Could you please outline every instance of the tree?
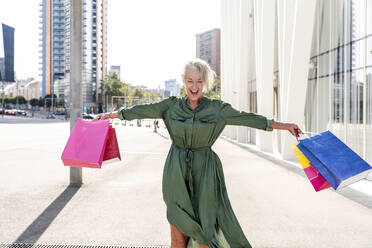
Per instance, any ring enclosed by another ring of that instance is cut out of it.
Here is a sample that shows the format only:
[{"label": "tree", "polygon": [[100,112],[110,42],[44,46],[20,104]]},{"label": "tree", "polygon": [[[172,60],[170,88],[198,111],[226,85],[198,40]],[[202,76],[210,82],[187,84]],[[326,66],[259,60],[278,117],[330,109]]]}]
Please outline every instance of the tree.
[{"label": "tree", "polygon": [[27,102],[27,101],[24,97],[24,96],[19,95],[21,96],[17,96],[13,99],[16,99],[14,100],[16,105],[17,101],[18,103],[19,104],[26,104]]},{"label": "tree", "polygon": [[[113,73],[109,75],[107,75],[106,79],[102,81],[101,90],[103,90],[104,102],[106,106],[111,103],[112,96],[128,96],[130,95],[129,86],[123,82],[119,79],[117,73]],[[106,98],[107,95],[107,100]]]},{"label": "tree", "polygon": [[32,107],[35,107],[39,105],[39,99],[33,98],[32,99],[31,98],[29,102]]},{"label": "tree", "polygon": [[179,96],[181,96],[181,97],[186,95],[186,91],[185,84],[183,84],[180,90]]},{"label": "tree", "polygon": [[134,97],[138,97],[139,99],[143,98],[144,94],[143,90],[139,89],[140,88],[135,88],[133,92],[132,91],[132,96]]},{"label": "tree", "polygon": [[44,105],[44,99],[41,97],[40,97],[38,102],[38,106],[41,107],[45,106]]},{"label": "tree", "polygon": [[52,98],[52,95],[48,94],[46,95],[45,95],[43,103],[45,103],[47,108],[51,107],[52,103],[53,100],[53,106],[56,106],[56,104],[57,97],[54,93]]},{"label": "tree", "polygon": [[206,95],[211,98],[215,98],[220,99],[221,97],[221,80],[219,76],[213,83],[212,86],[208,91]]}]

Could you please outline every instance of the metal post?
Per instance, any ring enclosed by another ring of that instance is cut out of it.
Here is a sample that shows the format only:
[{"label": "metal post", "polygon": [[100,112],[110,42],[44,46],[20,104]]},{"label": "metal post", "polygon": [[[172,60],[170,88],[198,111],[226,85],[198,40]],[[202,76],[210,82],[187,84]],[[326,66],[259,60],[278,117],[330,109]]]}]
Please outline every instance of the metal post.
[{"label": "metal post", "polygon": [[2,94],[3,92],[2,97],[2,118],[4,118],[4,111],[5,113],[4,102],[5,95],[4,88],[4,81],[2,79],[2,75],[0,70],[0,80],[2,83]]},{"label": "metal post", "polygon": [[[2,89],[3,93],[2,102],[2,118],[4,118],[4,111],[5,113],[4,102],[5,95],[4,88],[4,81],[2,81]],[[1,78],[1,73],[0,76]]]},{"label": "metal post", "polygon": [[[70,121],[70,131],[71,131],[77,119],[81,116],[82,104],[82,97],[81,93],[82,79],[82,0],[70,0],[70,12],[71,16],[70,21],[71,34],[70,45],[71,53],[70,62],[70,92],[71,96]],[[82,168],[78,167],[70,167],[70,185],[82,185]]]},{"label": "metal post", "polygon": [[[19,110],[19,98],[18,83],[18,79],[16,82],[16,89],[17,91],[16,96],[17,94],[16,99],[16,109]],[[16,111],[16,115],[18,115],[18,111]]]}]

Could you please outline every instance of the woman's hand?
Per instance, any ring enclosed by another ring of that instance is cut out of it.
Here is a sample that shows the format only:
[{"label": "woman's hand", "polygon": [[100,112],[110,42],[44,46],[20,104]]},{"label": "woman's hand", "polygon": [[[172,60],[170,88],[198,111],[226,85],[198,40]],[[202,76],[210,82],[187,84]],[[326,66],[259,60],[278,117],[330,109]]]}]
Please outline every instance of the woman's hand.
[{"label": "woman's hand", "polygon": [[118,118],[118,116],[117,112],[113,112],[109,113],[103,113],[96,116],[93,120],[93,121],[102,120],[109,119]]},{"label": "woman's hand", "polygon": [[287,129],[292,135],[296,137],[303,133],[299,127],[295,124],[289,123],[287,123]]},{"label": "woman's hand", "polygon": [[303,133],[299,127],[296,124],[292,123],[285,123],[273,121],[272,126],[273,130],[274,129],[288,130],[293,136],[297,137],[298,135]]}]

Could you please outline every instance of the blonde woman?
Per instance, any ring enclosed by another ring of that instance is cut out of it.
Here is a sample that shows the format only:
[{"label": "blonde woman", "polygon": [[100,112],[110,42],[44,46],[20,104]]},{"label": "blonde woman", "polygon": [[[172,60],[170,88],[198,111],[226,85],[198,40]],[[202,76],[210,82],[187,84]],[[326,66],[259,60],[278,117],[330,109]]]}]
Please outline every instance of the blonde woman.
[{"label": "blonde woman", "polygon": [[211,148],[223,130],[226,125],[241,125],[270,131],[274,128],[289,130],[294,136],[301,131],[296,124],[282,123],[270,120],[263,116],[236,110],[229,103],[203,96],[203,91],[209,87],[214,79],[214,73],[206,62],[195,58],[184,66],[183,81],[187,95],[181,98],[171,97],[156,103],[139,105],[128,108],[122,108],[117,112],[99,115],[96,119],[118,118],[124,120],[128,120],[148,118],[163,118],[171,138],[172,142],[163,171],[162,187],[163,199],[167,208],[167,219],[170,223],[171,241],[171,248],[198,247],[251,247],[243,232],[231,206],[226,189],[222,165],[217,155]]}]

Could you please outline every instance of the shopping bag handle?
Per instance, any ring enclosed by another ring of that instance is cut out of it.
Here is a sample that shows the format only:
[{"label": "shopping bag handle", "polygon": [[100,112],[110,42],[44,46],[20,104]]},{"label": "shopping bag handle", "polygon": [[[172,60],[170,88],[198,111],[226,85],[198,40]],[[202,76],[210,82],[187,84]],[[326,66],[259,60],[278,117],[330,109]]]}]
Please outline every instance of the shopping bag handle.
[{"label": "shopping bag handle", "polygon": [[[309,136],[305,133],[309,133],[314,134],[310,132],[303,132],[301,133],[299,135],[299,132],[296,136],[297,143],[298,142],[300,142],[299,139],[310,138],[310,136]],[[302,138],[299,136],[304,136]]]}]

